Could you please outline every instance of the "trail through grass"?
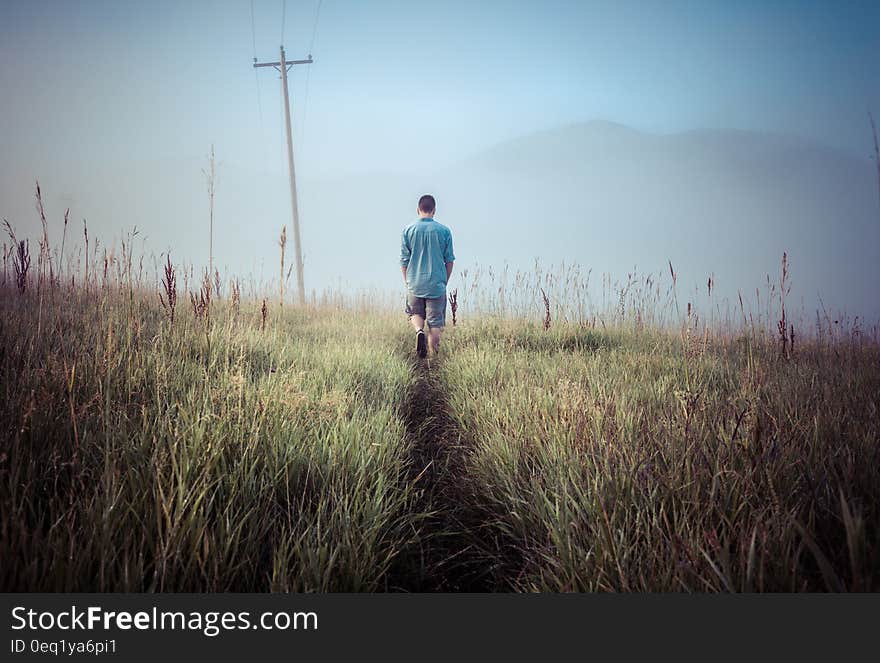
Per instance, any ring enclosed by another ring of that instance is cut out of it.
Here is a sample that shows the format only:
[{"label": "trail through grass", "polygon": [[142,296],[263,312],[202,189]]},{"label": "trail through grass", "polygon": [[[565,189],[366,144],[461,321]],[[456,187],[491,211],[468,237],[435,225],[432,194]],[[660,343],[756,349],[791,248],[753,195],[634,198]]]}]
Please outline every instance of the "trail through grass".
[{"label": "trail through grass", "polygon": [[523,320],[467,320],[446,331],[440,358],[414,363],[410,334],[401,316],[337,307],[261,311],[260,303],[210,302],[205,313],[179,309],[173,326],[154,297],[94,284],[88,289],[54,286],[40,294],[5,290],[0,305],[0,585],[6,591],[877,591],[880,583],[880,347],[861,338],[803,341],[786,357],[764,336],[677,333],[622,323],[608,328],[553,322],[549,329]]},{"label": "trail through grass", "polygon": [[402,578],[401,587],[411,591],[492,591],[495,587],[492,576],[497,559],[484,553],[480,541],[482,536],[495,534],[484,530],[466,466],[466,460],[472,444],[466,431],[461,428],[450,408],[445,386],[438,374],[437,361],[421,360],[411,357],[413,377],[401,410],[410,447],[409,478],[416,492],[416,510],[426,515],[410,550],[400,558],[396,573]]}]

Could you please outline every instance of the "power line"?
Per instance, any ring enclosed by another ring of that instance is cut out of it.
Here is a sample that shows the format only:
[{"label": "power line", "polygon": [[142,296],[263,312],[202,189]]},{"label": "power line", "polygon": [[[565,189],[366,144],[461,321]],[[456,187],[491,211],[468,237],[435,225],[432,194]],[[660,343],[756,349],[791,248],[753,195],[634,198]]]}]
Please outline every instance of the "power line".
[{"label": "power line", "polygon": [[267,166],[267,162],[265,140],[265,132],[262,107],[261,98],[261,94],[259,80],[256,70],[254,70],[257,94],[257,100],[259,121],[260,137],[261,150],[264,169],[268,170]]},{"label": "power line", "polygon": [[[309,95],[309,88],[311,67],[307,67],[304,97],[302,116],[301,131],[301,144],[304,143],[306,118],[307,114],[307,107]],[[310,58],[314,47],[320,12],[323,0],[319,0],[316,10],[311,40],[308,52]]]},{"label": "power line", "polygon": [[306,73],[306,77],[303,106],[302,110],[301,133],[300,141],[301,149],[304,142],[307,109],[309,90],[309,86],[311,67],[309,67]]},{"label": "power line", "polygon": [[308,52],[310,55],[314,46],[315,39],[321,7],[323,0],[319,0],[317,7],[316,12],[313,28],[312,36]]},{"label": "power line", "polygon": [[281,42],[282,46],[284,42],[284,35],[286,16],[286,0],[282,0],[282,9],[281,32]]},{"label": "power line", "polygon": [[[257,95],[260,136],[260,143],[263,165],[264,170],[268,171],[267,162],[265,134],[261,99],[261,95],[259,79],[256,68],[253,68]],[[250,1],[252,29],[253,57],[253,62],[257,63],[255,39],[255,23],[254,0]]]},{"label": "power line", "polygon": [[255,31],[254,6],[253,0],[251,0],[250,5],[251,15],[252,29],[252,33],[253,51],[254,59],[256,62],[256,54]]}]

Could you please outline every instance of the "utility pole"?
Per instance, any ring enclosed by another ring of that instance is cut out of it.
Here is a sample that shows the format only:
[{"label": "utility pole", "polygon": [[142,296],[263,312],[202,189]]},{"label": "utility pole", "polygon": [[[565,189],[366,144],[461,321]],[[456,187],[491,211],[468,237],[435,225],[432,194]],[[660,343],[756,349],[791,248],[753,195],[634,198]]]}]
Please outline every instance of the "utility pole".
[{"label": "utility pole", "polygon": [[287,146],[293,221],[294,247],[296,256],[298,291],[298,301],[300,305],[305,305],[305,293],[299,223],[299,219],[293,150],[287,75],[288,67],[299,64],[311,64],[313,61],[310,53],[307,59],[302,60],[286,61],[284,47],[280,46],[280,61],[274,62],[258,63],[255,57],[253,66],[257,68],[262,67],[273,67],[281,73],[282,89],[284,100],[285,117],[287,133]]},{"label": "utility pole", "polygon": [[214,205],[215,183],[215,163],[214,146],[212,142],[209,166],[209,170],[201,169],[207,180],[207,187],[209,198],[209,277],[214,279],[213,256],[213,221]]}]

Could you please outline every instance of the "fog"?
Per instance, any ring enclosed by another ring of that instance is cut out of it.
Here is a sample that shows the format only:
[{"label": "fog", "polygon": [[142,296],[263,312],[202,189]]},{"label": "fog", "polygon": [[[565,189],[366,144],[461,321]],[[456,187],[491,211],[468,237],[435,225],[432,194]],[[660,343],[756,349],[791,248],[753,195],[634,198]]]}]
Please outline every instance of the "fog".
[{"label": "fog", "polygon": [[[578,266],[623,281],[628,273],[664,273],[673,262],[684,298],[712,277],[720,297],[754,299],[754,288],[766,289],[767,277],[778,282],[782,252],[788,253],[792,284],[791,300],[811,312],[822,303],[831,310],[875,318],[880,310],[874,290],[880,279],[880,210],[872,161],[795,137],[739,131],[707,130],[656,136],[608,122],[592,122],[533,134],[502,144],[435,171],[355,174],[333,179],[300,178],[302,230],[307,290],[395,290],[401,281],[397,264],[400,229],[414,219],[418,195],[431,192],[439,200],[436,218],[453,229],[458,270],[476,267],[531,271],[536,259],[545,270],[564,263]],[[82,234],[82,217],[88,220],[91,235],[108,245],[139,229],[137,248],[152,269],[154,257],[169,251],[174,260],[201,268],[208,262],[208,201],[203,163],[179,161],[121,164],[103,171],[48,174],[41,182],[57,243],[64,208],[74,210],[71,240]],[[214,237],[215,264],[226,274],[267,281],[277,280],[281,225],[290,225],[288,180],[220,164],[216,183]],[[32,183],[22,178],[4,181],[5,214],[20,228],[36,228],[36,214],[31,203]]]},{"label": "fog", "polygon": [[[788,254],[792,284],[790,302],[810,316],[822,305],[832,313],[880,319],[880,201],[866,107],[880,114],[880,72],[876,5],[855,3],[844,13],[832,3],[759,5],[664,3],[663,8],[625,3],[552,3],[543,9],[527,4],[410,4],[327,2],[318,16],[316,3],[290,3],[286,39],[291,58],[315,49],[313,70],[290,70],[306,290],[400,292],[399,231],[414,218],[419,195],[432,192],[438,200],[437,219],[453,229],[458,273],[480,267],[514,271],[577,264],[598,288],[603,274],[623,282],[631,272],[666,274],[673,263],[682,301],[699,301],[712,275],[718,299],[755,301],[755,292],[778,280],[782,253]],[[253,33],[248,3],[158,4],[148,12],[137,3],[5,3],[0,87],[6,92],[0,145],[0,214],[25,238],[40,233],[32,194],[39,178],[55,247],[61,239],[64,210],[70,209],[66,256],[74,256],[86,218],[90,235],[109,247],[137,228],[135,248],[150,273],[169,251],[174,261],[201,271],[208,263],[208,199],[203,171],[212,142],[219,160],[214,213],[214,261],[221,272],[275,290],[281,228],[292,224],[277,73],[263,69],[255,79],[250,60],[277,58],[278,7],[256,1]],[[117,61],[120,48],[137,56]]]}]

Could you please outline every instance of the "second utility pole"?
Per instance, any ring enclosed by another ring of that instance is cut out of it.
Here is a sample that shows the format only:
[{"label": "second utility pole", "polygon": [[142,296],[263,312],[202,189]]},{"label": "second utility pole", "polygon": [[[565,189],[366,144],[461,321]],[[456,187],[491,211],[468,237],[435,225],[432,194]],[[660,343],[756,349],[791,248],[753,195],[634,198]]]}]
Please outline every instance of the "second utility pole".
[{"label": "second utility pole", "polygon": [[293,220],[294,242],[297,267],[298,302],[301,306],[305,304],[305,295],[302,254],[301,247],[296,183],[293,150],[287,75],[288,67],[298,64],[311,64],[313,61],[310,54],[306,60],[286,61],[284,47],[280,47],[280,62],[257,63],[254,59],[254,67],[273,67],[280,71],[281,75],[287,134],[287,145]]}]

